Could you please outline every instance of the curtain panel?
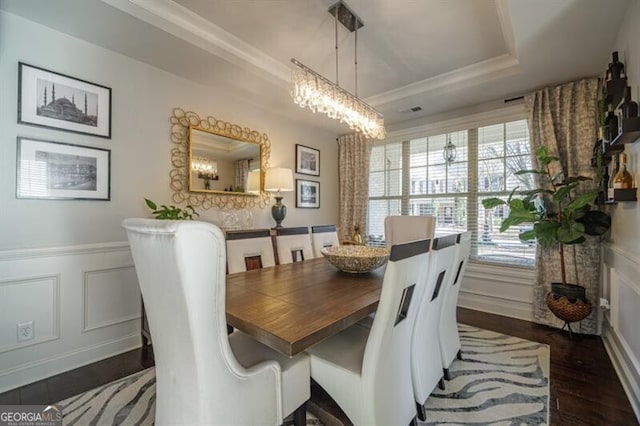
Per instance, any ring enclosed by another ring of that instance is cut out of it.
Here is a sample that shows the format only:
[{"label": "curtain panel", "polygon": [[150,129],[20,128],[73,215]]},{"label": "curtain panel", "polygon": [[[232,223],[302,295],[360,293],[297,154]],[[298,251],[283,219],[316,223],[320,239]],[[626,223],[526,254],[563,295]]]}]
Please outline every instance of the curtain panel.
[{"label": "curtain panel", "polygon": [[369,174],[370,158],[373,142],[361,134],[357,133],[338,137],[339,153],[339,205],[340,209],[339,220],[339,237],[341,241],[346,238],[350,239],[354,232],[354,228],[358,226],[361,233],[367,232],[367,222],[369,187]]},{"label": "curtain panel", "polygon": [[[551,154],[560,158],[560,162],[555,164],[552,174],[562,172],[566,175],[582,175],[591,178],[595,178],[595,169],[590,166],[593,146],[597,138],[597,100],[599,83],[596,77],[536,91],[525,96],[532,152],[543,145],[548,146]],[[598,305],[597,301],[600,293],[600,237],[588,237],[584,244],[565,246],[565,261],[568,282],[585,287],[587,298],[594,305],[591,315],[579,323],[572,324],[572,328],[578,333],[597,334]],[[537,274],[534,290],[533,309],[535,322],[560,328],[564,323],[553,315],[546,305],[545,296],[551,289],[551,282],[561,282],[560,272],[560,261],[558,249],[545,249],[538,245],[536,256],[536,268]],[[590,185],[583,185],[584,189]]]}]

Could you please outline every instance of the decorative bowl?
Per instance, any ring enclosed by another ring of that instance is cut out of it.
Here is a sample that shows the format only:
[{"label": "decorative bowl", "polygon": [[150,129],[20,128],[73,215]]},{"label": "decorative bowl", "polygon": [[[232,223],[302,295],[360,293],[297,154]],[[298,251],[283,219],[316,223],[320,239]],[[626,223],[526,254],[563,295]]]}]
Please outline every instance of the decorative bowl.
[{"label": "decorative bowl", "polygon": [[388,249],[379,247],[371,247],[359,245],[347,245],[343,246],[324,247],[321,251],[324,257],[333,265],[342,271],[350,273],[364,273],[369,272],[380,267],[386,263],[390,254]]}]

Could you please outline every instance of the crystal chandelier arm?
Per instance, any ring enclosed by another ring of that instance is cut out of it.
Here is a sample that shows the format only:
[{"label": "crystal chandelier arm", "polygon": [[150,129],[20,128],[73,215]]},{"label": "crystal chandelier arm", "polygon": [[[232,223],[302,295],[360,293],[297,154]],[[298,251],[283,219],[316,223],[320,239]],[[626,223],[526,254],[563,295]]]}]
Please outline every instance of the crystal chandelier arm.
[{"label": "crystal chandelier arm", "polygon": [[339,78],[338,59],[338,52],[339,48],[338,43],[338,7],[336,7],[335,10],[335,54],[336,76],[335,83],[338,87],[339,85]]},{"label": "crystal chandelier arm", "polygon": [[354,56],[355,88],[355,96],[358,97],[358,79],[357,68],[358,64],[357,57],[358,33],[358,19],[356,16],[355,31],[355,37]]}]

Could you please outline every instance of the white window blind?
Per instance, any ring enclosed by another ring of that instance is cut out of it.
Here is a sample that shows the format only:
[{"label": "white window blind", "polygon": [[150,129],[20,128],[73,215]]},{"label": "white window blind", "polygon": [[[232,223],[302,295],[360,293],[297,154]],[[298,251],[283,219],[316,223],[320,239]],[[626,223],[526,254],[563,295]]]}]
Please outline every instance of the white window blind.
[{"label": "white window blind", "polygon": [[[471,257],[480,261],[532,265],[535,257],[535,243],[522,243],[517,236],[527,225],[500,234],[500,221],[509,212],[504,208],[486,212],[481,203],[484,198],[497,196],[505,197],[517,186],[518,190],[531,189],[535,183],[530,175],[517,176],[513,173],[519,169],[532,168],[526,119],[375,146],[371,156],[368,231],[369,242],[373,244],[384,244],[384,218],[389,215],[436,215],[436,232],[441,233],[453,233],[471,230],[474,237]],[[456,158],[450,165],[444,160],[443,151],[449,137],[456,146]]]}]

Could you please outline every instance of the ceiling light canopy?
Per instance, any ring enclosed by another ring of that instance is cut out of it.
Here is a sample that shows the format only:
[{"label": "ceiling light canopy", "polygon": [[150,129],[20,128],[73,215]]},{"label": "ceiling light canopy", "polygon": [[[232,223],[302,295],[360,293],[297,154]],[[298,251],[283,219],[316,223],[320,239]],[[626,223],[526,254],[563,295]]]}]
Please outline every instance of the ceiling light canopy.
[{"label": "ceiling light canopy", "polygon": [[[364,26],[357,16],[340,1],[332,6],[328,11],[335,17],[336,63],[336,82],[334,83],[317,73],[294,58],[290,59],[293,65],[291,81],[291,95],[295,104],[303,108],[308,108],[313,112],[320,112],[325,114],[330,118],[346,123],[352,129],[363,134],[369,138],[383,139],[385,135],[384,122],[382,114],[357,97],[357,28]],[[338,49],[337,36],[338,20],[351,31],[355,31],[355,95],[340,87],[338,81]]]}]

